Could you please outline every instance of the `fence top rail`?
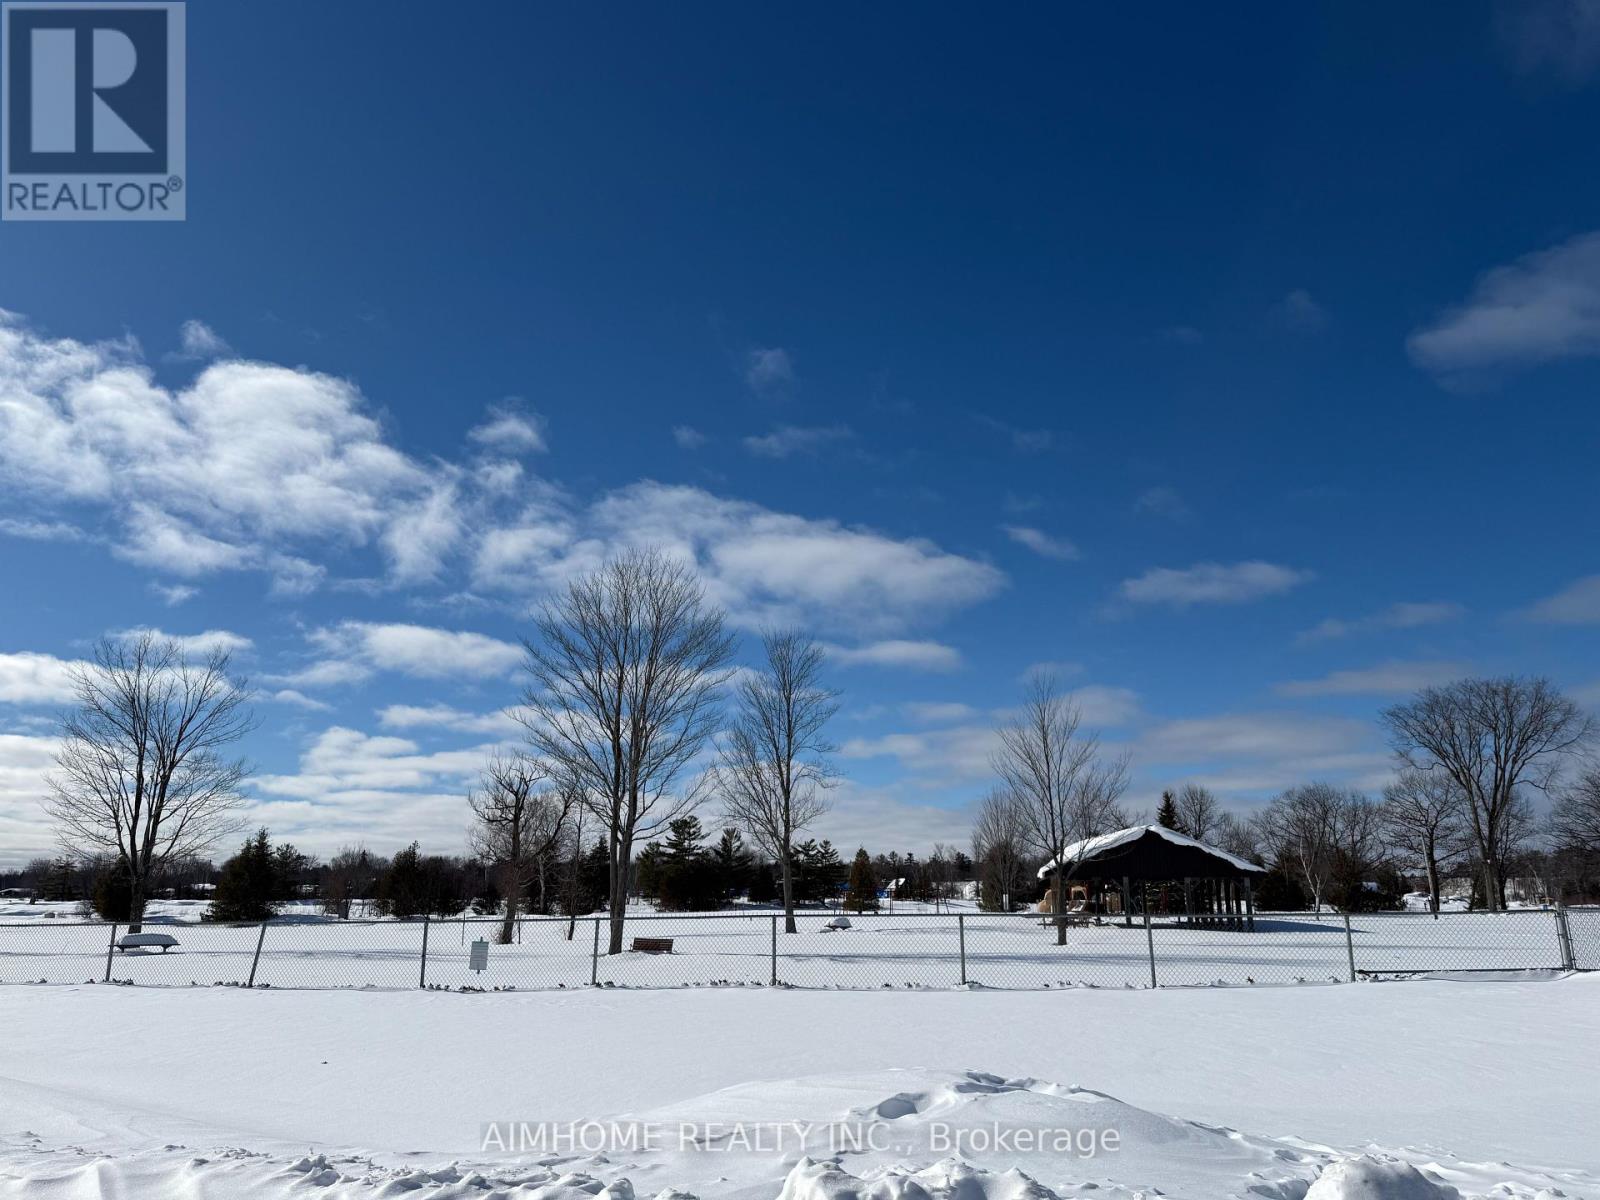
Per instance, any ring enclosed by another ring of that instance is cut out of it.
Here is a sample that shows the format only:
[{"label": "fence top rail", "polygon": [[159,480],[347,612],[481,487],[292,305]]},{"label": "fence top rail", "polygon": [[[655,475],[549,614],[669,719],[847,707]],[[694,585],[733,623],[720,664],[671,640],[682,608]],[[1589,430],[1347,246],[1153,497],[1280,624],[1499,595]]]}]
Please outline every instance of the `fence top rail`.
[{"label": "fence top rail", "polygon": [[[425,923],[494,926],[505,924],[505,915],[396,918],[321,918],[299,914],[282,914],[263,921],[235,921],[177,920],[161,916],[147,917],[140,924],[157,928],[208,929],[255,928],[263,924],[284,928],[326,928],[419,926]],[[796,919],[847,917],[865,922],[888,920],[947,920],[958,916],[997,920],[1051,922],[1057,915],[1033,910],[1005,912],[963,908],[935,912],[887,910],[857,912],[846,909],[804,907],[795,909]],[[1381,910],[1349,912],[1349,916],[1363,920],[1378,919],[1449,920],[1470,917],[1516,918],[1553,915],[1556,906],[1497,910],[1447,910],[1436,914],[1427,910]],[[625,923],[704,921],[772,920],[785,916],[782,908],[705,912],[628,912]],[[108,928],[126,926],[131,922],[42,917],[27,921],[0,921],[0,929]],[[602,911],[575,915],[523,914],[511,919],[516,924],[558,924],[609,920],[608,914]],[[1319,913],[1308,910],[1285,911],[1256,909],[1255,918],[1312,921],[1343,918],[1347,913],[1331,909]],[[1159,921],[1185,918],[1188,914],[1178,910],[1148,914]],[[1087,914],[1108,923],[1123,921],[1124,913]],[[1244,914],[1214,914],[1199,912],[1192,915],[1203,921],[1217,916],[1235,920]],[[1594,912],[1595,906],[1565,906],[1567,911]],[[1142,921],[1144,912],[1133,912],[1134,921]]]}]

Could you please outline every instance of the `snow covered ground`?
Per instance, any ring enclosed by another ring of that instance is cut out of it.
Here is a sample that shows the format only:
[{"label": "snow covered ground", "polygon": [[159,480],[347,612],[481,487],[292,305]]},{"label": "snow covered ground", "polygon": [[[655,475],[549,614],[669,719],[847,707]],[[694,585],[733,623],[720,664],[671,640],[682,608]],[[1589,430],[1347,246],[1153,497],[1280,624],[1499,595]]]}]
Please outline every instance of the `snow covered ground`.
[{"label": "snow covered ground", "polygon": [[[553,1200],[695,1195],[710,1200],[1033,1200],[1095,1196],[1261,1197],[1265,1200],[1400,1200],[1600,1198],[1600,976],[1534,982],[1417,981],[1320,988],[832,993],[764,988],[487,994],[170,990],[91,986],[0,988],[0,1197],[513,1196]],[[603,1152],[485,1149],[485,1131],[592,1120],[619,1131]],[[708,1146],[679,1148],[673,1130],[706,1137]],[[993,1144],[1001,1131],[1028,1131],[1033,1140]]]},{"label": "snow covered ground", "polygon": [[[824,931],[828,913],[803,912],[798,935],[778,935],[776,977],[787,985],[818,988],[949,987],[961,983],[963,939],[966,981],[992,988],[1149,987],[1151,942],[1162,987],[1348,982],[1351,950],[1340,915],[1284,914],[1259,916],[1256,932],[1183,928],[1159,919],[1151,932],[1115,921],[1072,929],[1065,948],[1035,915],[963,914],[905,911],[852,917],[850,930]],[[428,932],[427,984],[448,987],[581,989],[596,981],[621,987],[768,984],[773,974],[773,914],[756,911],[738,915],[630,918],[626,935],[673,938],[671,955],[632,953],[594,958],[595,920],[580,918],[569,940],[567,923],[558,917],[522,921],[517,945],[490,945],[487,971],[469,969],[470,942],[497,936],[498,921],[433,921]],[[173,952],[112,955],[112,980],[150,986],[208,986],[249,980],[259,941],[255,983],[278,988],[414,987],[423,979],[421,923],[294,921],[270,925],[263,939],[258,926],[164,925],[180,942]],[[1564,964],[1555,915],[1551,911],[1523,910],[1504,913],[1385,913],[1354,917],[1351,940],[1357,970],[1372,973],[1557,969]],[[0,983],[80,983],[105,977],[109,927],[58,919],[0,923]],[[1600,968],[1600,910],[1572,910],[1571,921],[1579,966]]]}]

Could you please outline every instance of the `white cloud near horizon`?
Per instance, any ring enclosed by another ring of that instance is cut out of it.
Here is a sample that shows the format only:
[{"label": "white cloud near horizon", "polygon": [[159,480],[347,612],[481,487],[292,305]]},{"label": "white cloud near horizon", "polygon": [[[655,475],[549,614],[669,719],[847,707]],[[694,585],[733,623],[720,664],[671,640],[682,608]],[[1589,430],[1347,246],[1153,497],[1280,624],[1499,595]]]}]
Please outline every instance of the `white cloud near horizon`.
[{"label": "white cloud near horizon", "polygon": [[406,623],[382,623],[350,620],[310,631],[306,639],[327,656],[299,671],[271,678],[298,688],[361,682],[377,671],[390,671],[416,678],[430,679],[506,677],[522,660],[522,647],[478,632],[449,630]]},{"label": "white cloud near horizon", "polygon": [[828,446],[853,439],[855,434],[847,425],[838,424],[830,426],[806,427],[784,425],[776,427],[769,434],[748,436],[741,440],[747,452],[759,457],[782,459],[799,454],[813,454]]},{"label": "white cloud near horizon", "polygon": [[1261,561],[1247,561],[1231,564],[1208,562],[1181,569],[1151,568],[1139,576],[1123,580],[1118,593],[1123,600],[1137,604],[1163,604],[1179,608],[1200,604],[1237,604],[1283,594],[1315,577],[1313,572]]},{"label": "white cloud near horizon", "polygon": [[23,705],[42,705],[65,704],[72,702],[75,695],[71,677],[74,669],[87,664],[58,658],[50,654],[23,651],[14,653],[0,653],[0,703]]}]

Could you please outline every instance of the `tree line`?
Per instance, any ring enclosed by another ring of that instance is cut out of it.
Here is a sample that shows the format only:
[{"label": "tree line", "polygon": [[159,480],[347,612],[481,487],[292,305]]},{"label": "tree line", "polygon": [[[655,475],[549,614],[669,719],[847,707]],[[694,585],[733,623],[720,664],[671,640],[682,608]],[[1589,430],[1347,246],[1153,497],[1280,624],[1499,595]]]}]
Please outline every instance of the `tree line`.
[{"label": "tree line", "polygon": [[[317,865],[260,833],[248,840],[216,876],[220,916],[286,900],[285,888],[312,888],[341,914],[358,898],[391,915],[493,911],[507,941],[521,913],[606,911],[608,953],[621,952],[629,898],[641,895],[668,909],[715,904],[737,894],[781,904],[790,933],[798,906],[841,892],[863,908],[885,887],[916,888],[935,901],[966,871],[988,908],[1032,901],[1042,890],[1037,868],[1050,861],[1059,896],[1072,844],[1135,822],[1124,802],[1130,762],[1083,725],[1080,709],[1051,677],[1033,681],[1021,707],[995,730],[994,788],[976,804],[970,859],[941,849],[915,868],[858,852],[847,867],[834,848],[809,836],[838,777],[827,732],[840,698],[824,681],[825,650],[803,630],[764,631],[759,666],[735,668],[736,638],[689,566],[649,548],[620,555],[543,603],[523,640],[525,685],[514,713],[525,729],[522,743],[495,753],[465,800],[469,855],[425,855],[414,845],[385,860],[356,847]],[[1504,907],[1508,878],[1534,861],[1553,887],[1589,886],[1600,849],[1600,771],[1592,766],[1593,718],[1543,679],[1469,679],[1427,690],[1381,714],[1398,772],[1380,799],[1319,781],[1288,788],[1251,816],[1224,811],[1207,789],[1191,784],[1162,799],[1160,821],[1269,867],[1283,902],[1355,904],[1405,873],[1422,876],[1436,904],[1446,876],[1466,870],[1483,907]],[[232,749],[255,725],[247,681],[235,677],[225,649],[192,660],[178,643],[149,634],[103,641],[72,676],[76,702],[61,722],[61,748],[46,804],[76,874],[93,867],[93,892],[137,927],[155,889],[238,831],[247,765]],[[1536,821],[1530,794],[1552,796],[1551,816]],[[721,817],[715,842],[700,825],[702,811]],[[58,863],[33,864],[40,879],[60,879]],[[250,897],[245,909],[230,908],[229,891]]]}]

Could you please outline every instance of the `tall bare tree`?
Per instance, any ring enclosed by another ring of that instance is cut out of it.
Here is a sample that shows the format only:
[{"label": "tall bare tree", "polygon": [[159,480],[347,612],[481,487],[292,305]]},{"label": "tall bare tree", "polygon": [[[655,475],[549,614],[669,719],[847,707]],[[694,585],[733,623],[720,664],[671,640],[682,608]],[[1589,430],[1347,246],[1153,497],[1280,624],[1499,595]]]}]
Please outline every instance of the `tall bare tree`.
[{"label": "tall bare tree", "polygon": [[[1047,676],[1034,680],[1020,714],[997,730],[999,744],[990,762],[1016,806],[1023,836],[1034,849],[1052,861],[1058,910],[1064,906],[1068,846],[1077,841],[1101,834],[1127,822],[1118,802],[1127,784],[1127,758],[1103,759],[1097,736],[1081,729],[1081,713],[1070,697],[1061,693],[1055,680]],[[1057,921],[1058,945],[1066,942],[1066,922]]]},{"label": "tall bare tree", "polygon": [[1407,769],[1385,789],[1382,811],[1383,826],[1390,846],[1423,866],[1430,895],[1429,908],[1437,918],[1440,909],[1440,890],[1442,874],[1468,851],[1468,843],[1462,794],[1447,775]]},{"label": "tall bare tree", "polygon": [[1257,861],[1260,851],[1260,839],[1257,829],[1249,820],[1241,818],[1231,811],[1224,811],[1219,815],[1212,837],[1216,846],[1226,852],[1248,860]]},{"label": "tall bare tree", "polygon": [[246,764],[227,753],[254,725],[246,682],[230,678],[230,655],[218,648],[199,661],[189,661],[180,643],[145,632],[131,638],[101,640],[89,661],[71,670],[75,704],[61,719],[61,744],[45,804],[64,850],[76,857],[108,854],[129,883],[131,929],[139,930],[153,880],[170,861],[198,854],[238,829]]},{"label": "tall bare tree", "polygon": [[1205,841],[1216,829],[1221,816],[1221,810],[1214,794],[1202,785],[1187,782],[1180,790],[1175,799],[1179,830],[1196,840]]},{"label": "tall bare tree", "polygon": [[542,607],[535,619],[535,637],[524,640],[528,676],[522,716],[532,748],[555,772],[577,784],[606,832],[609,862],[609,954],[621,953],[633,848],[694,808],[702,797],[703,781],[685,778],[719,721],[718,705],[734,647],[721,611],[709,605],[692,568],[650,548],[628,552],[570,584],[565,593]]},{"label": "tall bare tree", "polygon": [[499,937],[500,944],[510,944],[524,903],[535,883],[540,881],[552,851],[560,844],[575,796],[574,789],[551,786],[546,769],[528,754],[496,751],[481,772],[479,786],[467,795],[472,817],[468,846],[492,870],[505,905]]},{"label": "tall bare tree", "polygon": [[838,710],[838,693],[822,685],[824,653],[820,645],[799,630],[776,630],[763,634],[764,667],[743,677],[737,686],[738,706],[714,772],[715,788],[726,816],[779,864],[786,933],[797,932],[794,904],[794,837],[827,811],[826,792],[838,775],[829,757],[835,748],[825,735],[825,726]]},{"label": "tall bare tree", "polygon": [[1550,790],[1569,756],[1585,744],[1595,731],[1593,718],[1543,678],[1502,677],[1490,679],[1464,679],[1448,685],[1425,689],[1409,702],[1386,709],[1382,717],[1393,747],[1407,768],[1447,775],[1462,794],[1468,826],[1478,851],[1487,907],[1494,911],[1505,907],[1503,865],[1508,828],[1517,818],[1515,801],[1520,787]]},{"label": "tall bare tree", "polygon": [[1020,894],[1025,884],[1026,871],[1024,838],[1019,807],[1008,792],[1000,787],[987,792],[977,805],[972,834],[973,857],[980,876],[980,896],[987,892],[988,900],[1005,912],[1011,898]]}]

